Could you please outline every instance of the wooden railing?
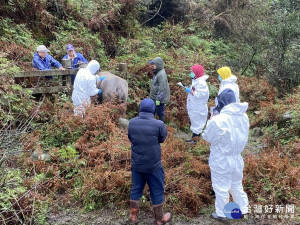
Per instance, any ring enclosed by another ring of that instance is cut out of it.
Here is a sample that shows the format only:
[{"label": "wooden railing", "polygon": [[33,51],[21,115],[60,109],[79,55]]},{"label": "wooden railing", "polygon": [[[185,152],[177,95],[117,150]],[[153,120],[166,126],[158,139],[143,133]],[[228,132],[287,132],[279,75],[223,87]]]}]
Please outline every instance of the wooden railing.
[{"label": "wooden railing", "polygon": [[[54,69],[56,70],[48,70],[44,71],[40,70],[30,71],[22,71],[18,73],[13,77],[16,78],[32,78],[36,77],[37,78],[42,77],[43,79],[42,83],[43,81],[47,84],[41,83],[43,84],[30,88],[24,88],[27,89],[32,90],[33,94],[44,93],[55,93],[60,92],[69,91],[72,89],[71,82],[71,75],[73,75],[77,73],[79,69],[72,69],[60,70]],[[115,72],[116,75],[118,75],[127,80],[127,64],[125,63],[120,63],[119,65],[118,72]],[[49,79],[43,78],[47,76],[54,76],[54,79]]]},{"label": "wooden railing", "polygon": [[[53,93],[67,91],[71,90],[71,75],[73,75],[77,73],[79,69],[68,69],[64,70],[48,70],[44,71],[40,70],[34,71],[22,71],[18,73],[13,77],[18,78],[28,78],[37,77],[35,78],[50,76],[58,76],[58,79],[55,79],[56,77],[53,79],[43,79],[42,84],[32,88],[25,88],[33,91],[33,94],[42,93]],[[43,84],[46,83],[46,85]]]}]

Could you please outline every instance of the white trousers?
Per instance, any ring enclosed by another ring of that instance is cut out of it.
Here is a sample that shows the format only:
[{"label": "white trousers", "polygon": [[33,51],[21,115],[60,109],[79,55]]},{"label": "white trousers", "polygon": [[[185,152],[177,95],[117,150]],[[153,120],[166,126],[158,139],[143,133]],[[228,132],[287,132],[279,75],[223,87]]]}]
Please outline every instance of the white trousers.
[{"label": "white trousers", "polygon": [[223,210],[224,210],[224,206],[229,202],[229,193],[231,194],[235,203],[238,204],[241,210],[242,214],[244,214],[248,213],[248,204],[249,204],[247,195],[244,191],[242,185],[243,171],[232,171],[229,173],[221,173],[223,174],[211,170],[211,176],[213,189],[215,193],[216,199],[215,204],[216,212],[219,217],[225,217]]},{"label": "white trousers", "polygon": [[200,134],[202,131],[205,125],[207,120],[208,110],[206,103],[205,105],[199,105],[197,109],[196,110],[189,108],[187,109],[189,117],[191,122],[191,126],[190,128],[194,134]]}]

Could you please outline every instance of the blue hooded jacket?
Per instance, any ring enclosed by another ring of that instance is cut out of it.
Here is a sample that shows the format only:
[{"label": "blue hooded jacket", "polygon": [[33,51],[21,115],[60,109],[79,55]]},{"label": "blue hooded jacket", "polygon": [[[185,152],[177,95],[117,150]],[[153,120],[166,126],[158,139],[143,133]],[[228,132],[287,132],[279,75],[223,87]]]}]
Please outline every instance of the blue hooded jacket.
[{"label": "blue hooded jacket", "polygon": [[213,113],[215,115],[219,114],[223,108],[224,107],[229,104],[232,103],[236,102],[235,94],[234,93],[232,89],[226,88],[228,89],[223,90],[217,97],[218,103],[218,105],[214,108]]},{"label": "blue hooded jacket", "polygon": [[39,70],[51,70],[53,66],[59,68],[63,66],[56,60],[51,56],[48,53],[46,56],[44,59],[44,61],[39,55],[37,51],[34,55],[32,63],[33,67]]},{"label": "blue hooded jacket", "polygon": [[131,142],[131,158],[132,170],[142,173],[151,173],[156,171],[162,168],[161,157],[161,148],[160,143],[163,143],[167,136],[167,130],[163,121],[154,119],[155,105],[152,99],[147,98],[142,101],[140,105],[140,111],[139,116],[134,118],[129,121],[128,133],[128,137]]},{"label": "blue hooded jacket", "polygon": [[[71,69],[75,69],[79,67],[78,62],[79,61],[86,63],[88,63],[88,62],[84,57],[82,54],[75,52],[76,57],[75,57],[73,62],[72,63],[71,67],[73,68]],[[68,59],[68,54],[67,54],[62,58],[64,59]]]}]

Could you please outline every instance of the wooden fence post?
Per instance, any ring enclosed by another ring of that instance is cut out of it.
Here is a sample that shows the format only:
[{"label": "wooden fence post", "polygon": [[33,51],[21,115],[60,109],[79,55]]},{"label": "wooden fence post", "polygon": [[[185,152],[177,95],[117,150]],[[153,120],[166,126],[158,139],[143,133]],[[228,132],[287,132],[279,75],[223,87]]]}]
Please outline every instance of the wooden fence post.
[{"label": "wooden fence post", "polygon": [[124,76],[123,79],[124,77],[127,81],[127,63],[120,63],[119,65],[119,69],[121,77]]}]

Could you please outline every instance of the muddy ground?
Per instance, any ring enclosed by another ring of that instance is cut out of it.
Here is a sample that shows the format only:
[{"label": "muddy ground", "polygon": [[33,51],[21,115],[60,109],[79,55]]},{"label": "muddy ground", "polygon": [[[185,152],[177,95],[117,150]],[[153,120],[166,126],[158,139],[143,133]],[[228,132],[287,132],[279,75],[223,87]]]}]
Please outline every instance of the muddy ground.
[{"label": "muddy ground", "polygon": [[[129,209],[116,209],[118,208],[97,210],[90,212],[85,212],[80,209],[73,208],[61,210],[55,213],[50,211],[47,218],[47,222],[52,225],[117,225],[133,224],[128,219],[129,213]],[[280,220],[276,219],[262,219],[260,215],[251,215],[247,218],[235,220],[228,220],[224,222],[220,222],[212,219],[210,215],[214,210],[214,205],[202,209],[197,217],[191,218],[178,215],[172,215],[172,222],[166,224],[179,225],[218,225],[229,224],[252,225],[300,225],[300,213],[297,206],[295,210],[294,220],[289,217],[289,219],[284,218]],[[154,216],[150,207],[145,207],[139,210],[139,225],[147,225],[154,224]],[[259,141],[257,143],[257,138],[249,137],[249,141],[244,151],[244,156],[250,153],[257,154],[252,149],[261,149]],[[191,133],[178,132],[176,136],[180,138],[187,139],[191,136]]]},{"label": "muddy ground", "polygon": [[[116,225],[133,224],[128,220],[129,210],[104,210],[89,212],[80,212],[80,210],[74,209],[68,210],[54,214],[50,214],[47,218],[48,223],[52,225]],[[194,218],[190,218],[179,216],[173,215],[171,223],[166,223],[172,225],[216,225],[231,224],[250,225],[299,225],[300,223],[299,216],[297,220],[281,220],[263,219],[265,220],[252,218],[235,220],[230,220],[223,222],[219,222],[211,218],[210,217],[210,213],[206,212],[205,214],[201,214]],[[154,224],[154,217],[152,212],[148,209],[142,209],[139,213],[139,225],[150,225]],[[211,208],[206,211],[211,211],[214,209]]]}]

